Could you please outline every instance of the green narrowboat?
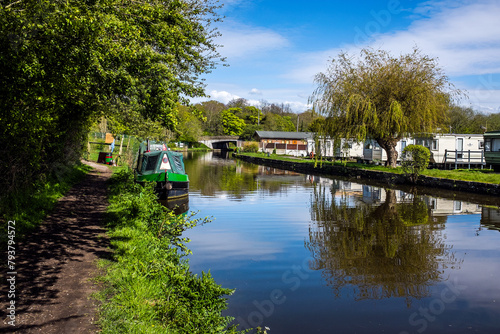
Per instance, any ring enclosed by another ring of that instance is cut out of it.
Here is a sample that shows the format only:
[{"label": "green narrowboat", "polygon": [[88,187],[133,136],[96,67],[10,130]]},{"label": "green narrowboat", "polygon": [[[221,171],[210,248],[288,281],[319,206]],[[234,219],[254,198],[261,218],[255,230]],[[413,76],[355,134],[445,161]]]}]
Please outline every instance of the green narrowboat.
[{"label": "green narrowboat", "polygon": [[166,200],[177,199],[188,196],[189,186],[189,178],[185,171],[182,153],[172,151],[168,150],[166,144],[147,141],[147,142],[140,145],[139,153],[137,161],[137,165],[135,170],[136,182],[141,183],[148,182],[156,182],[155,189],[160,200]]},{"label": "green narrowboat", "polygon": [[487,166],[492,166],[495,172],[500,172],[500,131],[493,131],[489,132],[484,132],[484,151],[485,161]]}]

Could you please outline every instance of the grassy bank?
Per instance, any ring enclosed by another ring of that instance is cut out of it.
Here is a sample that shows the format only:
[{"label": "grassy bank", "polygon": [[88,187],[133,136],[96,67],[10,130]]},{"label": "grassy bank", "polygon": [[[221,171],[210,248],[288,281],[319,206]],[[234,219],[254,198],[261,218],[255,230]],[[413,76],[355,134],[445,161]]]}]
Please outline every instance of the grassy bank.
[{"label": "grassy bank", "polygon": [[176,216],[158,203],[152,187],[141,187],[133,183],[131,172],[122,171],[112,177],[109,188],[108,227],[110,241],[114,254],[114,259],[101,262],[106,274],[100,278],[104,288],[98,297],[102,302],[99,323],[104,333],[238,333],[235,328],[228,325],[233,320],[220,314],[228,306],[225,297],[234,291],[220,287],[207,272],[200,276],[191,274],[186,256],[189,252],[185,240],[181,235],[184,230],[206,222],[206,219],[193,219],[193,217]]},{"label": "grassy bank", "polygon": [[[81,181],[92,168],[86,165],[79,164],[74,166],[61,166],[52,173],[48,179],[41,180],[34,184],[30,190],[19,191],[11,193],[0,202],[0,210],[1,214],[0,219],[2,226],[8,221],[16,221],[16,239],[22,236],[36,228],[53,209],[59,198],[63,197],[72,186]],[[5,242],[6,229],[1,228],[1,243]]]},{"label": "grassy bank", "polygon": [[[422,174],[422,175],[447,179],[455,180],[479,182],[496,184],[500,184],[500,174],[491,172],[493,170],[485,169],[481,170],[475,169],[467,170],[469,169],[446,170],[432,169],[427,169]],[[375,170],[399,174],[403,173],[402,168],[399,167],[395,168],[366,164],[362,164],[354,162],[328,161],[323,161],[317,160],[317,166],[324,166],[328,165],[343,166],[351,168],[362,169]],[[288,161],[300,163],[315,164],[313,159],[300,158],[271,154],[268,158],[267,154],[259,153],[241,153],[242,155],[284,161]]]}]

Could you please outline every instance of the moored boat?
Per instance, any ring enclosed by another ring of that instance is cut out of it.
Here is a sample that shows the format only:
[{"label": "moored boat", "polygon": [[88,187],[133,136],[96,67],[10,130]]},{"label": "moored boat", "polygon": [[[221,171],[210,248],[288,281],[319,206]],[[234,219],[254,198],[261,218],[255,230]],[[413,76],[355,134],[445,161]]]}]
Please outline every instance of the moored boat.
[{"label": "moored boat", "polygon": [[149,182],[155,182],[155,189],[160,200],[167,200],[180,198],[188,195],[189,187],[189,178],[185,171],[182,152],[180,153],[168,150],[166,144],[147,141],[146,143],[141,143],[135,171],[136,177],[136,182],[140,183]]},{"label": "moored boat", "polygon": [[500,172],[500,131],[493,131],[489,132],[484,132],[484,154],[487,167],[491,165],[495,172]]}]

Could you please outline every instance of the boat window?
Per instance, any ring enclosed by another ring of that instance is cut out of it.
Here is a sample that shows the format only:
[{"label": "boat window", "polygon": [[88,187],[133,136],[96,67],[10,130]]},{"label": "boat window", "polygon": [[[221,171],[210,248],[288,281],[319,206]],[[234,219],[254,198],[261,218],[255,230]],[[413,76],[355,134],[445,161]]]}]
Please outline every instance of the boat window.
[{"label": "boat window", "polygon": [[484,150],[489,152],[490,150],[491,152],[491,139],[486,139],[484,145]]},{"label": "boat window", "polygon": [[492,138],[492,142],[491,149],[492,151],[496,152],[500,151],[500,138],[494,138],[493,140]]},{"label": "boat window", "polygon": [[145,156],[144,163],[143,161],[143,166],[145,166],[144,170],[146,171],[155,170],[156,168],[159,156],[158,153],[157,155]]}]

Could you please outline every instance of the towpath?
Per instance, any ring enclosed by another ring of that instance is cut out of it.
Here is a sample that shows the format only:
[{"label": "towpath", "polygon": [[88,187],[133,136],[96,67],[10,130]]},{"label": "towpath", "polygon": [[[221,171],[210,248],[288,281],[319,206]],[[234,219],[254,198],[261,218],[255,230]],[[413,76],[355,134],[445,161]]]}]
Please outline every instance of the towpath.
[{"label": "towpath", "polygon": [[[91,280],[98,274],[97,263],[98,258],[110,258],[110,253],[104,227],[104,215],[107,205],[106,182],[111,173],[106,166],[87,162],[94,169],[84,180],[72,188],[57,204],[53,212],[44,222],[38,230],[28,236],[16,245],[16,269],[17,275],[15,285],[16,295],[15,326],[8,325],[9,317],[3,316],[0,325],[0,332],[11,333],[95,333],[99,329],[94,323],[96,315],[97,302],[91,298],[91,294],[97,291],[97,285]],[[7,307],[5,301],[6,291],[2,288],[1,314],[5,314]]]}]

